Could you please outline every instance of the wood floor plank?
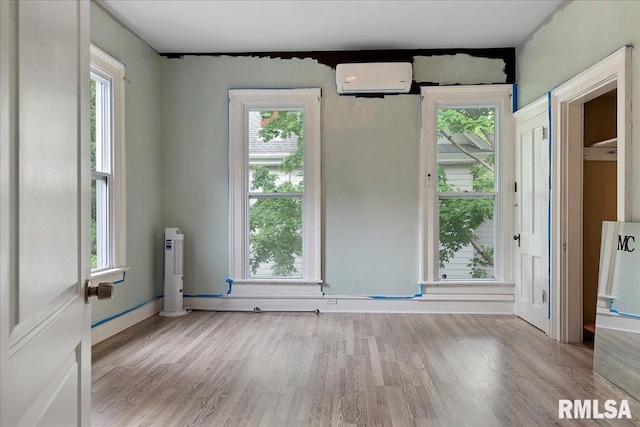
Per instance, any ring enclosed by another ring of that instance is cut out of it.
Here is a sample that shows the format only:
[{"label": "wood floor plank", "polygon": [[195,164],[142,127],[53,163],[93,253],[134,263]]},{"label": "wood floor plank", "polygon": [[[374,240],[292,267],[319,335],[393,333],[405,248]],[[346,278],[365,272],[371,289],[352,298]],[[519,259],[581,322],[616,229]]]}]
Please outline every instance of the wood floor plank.
[{"label": "wood floor plank", "polygon": [[171,319],[154,316],[93,347],[92,422],[98,426],[144,425],[157,426],[395,426],[562,425],[558,417],[558,399],[628,400],[634,420],[575,420],[571,425],[636,425],[640,417],[640,403],[596,374],[592,369],[593,351],[585,346],[561,344],[550,340],[538,330],[514,316],[390,314],[229,313],[193,311],[189,316]]}]

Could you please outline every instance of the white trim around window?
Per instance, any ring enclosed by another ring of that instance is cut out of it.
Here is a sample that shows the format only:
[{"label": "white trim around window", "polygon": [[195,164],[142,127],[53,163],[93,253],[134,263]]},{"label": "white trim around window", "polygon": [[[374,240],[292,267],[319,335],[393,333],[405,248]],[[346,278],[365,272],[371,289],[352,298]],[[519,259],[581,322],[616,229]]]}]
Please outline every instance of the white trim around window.
[{"label": "white trim around window", "polygon": [[126,174],[125,151],[125,66],[97,47],[90,45],[90,68],[92,80],[104,83],[103,97],[100,101],[100,118],[95,118],[99,125],[97,130],[100,134],[101,141],[100,154],[102,166],[92,170],[92,179],[107,182],[105,202],[106,207],[100,214],[104,223],[100,225],[103,233],[104,260],[100,266],[91,270],[91,279],[104,282],[114,282],[122,279],[124,271],[128,270],[126,262]]},{"label": "white trim around window", "polygon": [[[420,284],[444,286],[499,284],[513,285],[513,269],[512,265],[514,184],[513,165],[513,142],[514,128],[511,107],[512,85],[489,85],[485,86],[421,87],[420,198]],[[495,141],[494,145],[495,167],[495,191],[487,193],[438,193],[438,109],[464,109],[466,108],[495,108]],[[493,278],[489,279],[444,279],[439,273],[440,238],[439,233],[439,204],[441,199],[451,197],[455,198],[480,197],[494,198],[493,236],[494,252]]]},{"label": "white trim around window", "polygon": [[[292,285],[311,285],[309,289],[303,287],[302,293],[318,293],[322,282],[321,273],[321,170],[320,129],[321,89],[311,89],[247,89],[229,90],[229,176],[230,200],[229,225],[230,229],[229,244],[229,266],[230,278],[233,282],[233,294],[239,292],[242,286],[259,286],[266,292],[292,292]],[[304,141],[302,174],[303,178],[303,189],[299,191],[278,193],[258,192],[250,188],[249,115],[258,111],[302,111]],[[249,216],[251,203],[264,198],[302,200],[302,242],[301,273],[296,277],[259,277],[250,271],[250,245]],[[251,288],[251,293],[258,292]]]}]

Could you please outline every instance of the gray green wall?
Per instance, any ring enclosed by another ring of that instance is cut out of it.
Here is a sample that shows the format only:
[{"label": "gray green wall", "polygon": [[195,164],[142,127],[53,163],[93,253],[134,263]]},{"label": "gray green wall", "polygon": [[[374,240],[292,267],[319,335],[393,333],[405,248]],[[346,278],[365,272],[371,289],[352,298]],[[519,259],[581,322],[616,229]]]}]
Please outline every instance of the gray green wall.
[{"label": "gray green wall", "polygon": [[[517,50],[517,78],[519,93],[519,105],[524,106],[588,68],[618,49],[626,45],[633,45],[637,48],[632,53],[632,66],[633,82],[632,86],[633,124],[633,144],[636,148],[640,142],[640,85],[638,77],[640,73],[640,55],[637,49],[640,45],[640,1],[580,1],[576,0],[565,5],[559,10],[524,43]],[[634,149],[632,154],[633,158],[633,181],[634,185],[633,214],[635,221],[640,221],[640,184],[640,149]]]},{"label": "gray green wall", "polygon": [[[291,88],[320,87],[322,91],[322,160],[323,266],[324,292],[336,295],[413,295],[418,291],[419,267],[419,95],[396,95],[378,99],[336,95],[335,70],[310,59],[283,60],[276,58],[187,56],[182,59],[162,59],[162,166],[163,217],[167,225],[180,227],[185,234],[185,294],[214,294],[226,292],[228,272],[228,90],[232,88]],[[423,58],[414,61],[414,74],[431,82],[449,81],[453,71],[464,84],[486,83],[487,76],[494,76],[493,83],[505,83],[504,64],[496,70],[496,60],[479,61],[475,58],[457,55],[437,57],[437,68]]]},{"label": "gray green wall", "polygon": [[[130,268],[125,282],[117,286],[114,299],[93,303],[93,321],[102,320],[151,300],[162,292],[162,234],[164,226],[179,226],[185,234],[185,294],[216,294],[226,292],[228,272],[228,114],[227,91],[232,88],[276,88],[319,87],[323,89],[322,148],[323,275],[326,293],[360,295],[408,295],[417,293],[418,268],[419,194],[419,97],[415,95],[388,96],[383,99],[367,99],[336,95],[334,70],[311,59],[278,59],[247,57],[187,57],[183,59],[165,59],[91,2],[91,42],[126,65],[127,247],[127,263]],[[506,78],[503,61],[460,55],[415,58],[415,80],[454,83],[504,83]]]},{"label": "gray green wall", "polygon": [[126,65],[125,111],[126,157],[127,264],[130,268],[125,281],[116,287],[113,300],[92,302],[92,320],[96,321],[124,311],[156,297],[161,290],[161,276],[158,269],[162,262],[160,256],[162,241],[162,207],[161,182],[162,177],[160,103],[160,57],[145,43],[117,23],[93,2],[90,2],[91,43]]}]

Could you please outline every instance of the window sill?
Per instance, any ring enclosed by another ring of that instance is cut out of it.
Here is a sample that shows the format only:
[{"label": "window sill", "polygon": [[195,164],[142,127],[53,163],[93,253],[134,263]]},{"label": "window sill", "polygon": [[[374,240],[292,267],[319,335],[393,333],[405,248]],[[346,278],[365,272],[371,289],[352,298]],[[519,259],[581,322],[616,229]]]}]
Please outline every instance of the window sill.
[{"label": "window sill", "polygon": [[258,298],[262,299],[267,298],[322,298],[322,288],[321,281],[312,281],[300,279],[245,279],[240,281],[233,281],[229,289],[229,293],[228,298]]},{"label": "window sill", "polygon": [[110,269],[98,271],[91,274],[90,279],[93,281],[104,283],[105,282],[110,283],[114,283],[120,281],[124,279],[124,273],[130,269],[129,267],[119,267]]},{"label": "window sill", "polygon": [[427,281],[419,282],[419,286],[428,286],[432,287],[435,286],[442,287],[453,286],[458,287],[462,286],[475,287],[498,286],[504,286],[511,287],[516,286],[514,282],[501,281],[495,280],[494,281],[488,280],[471,280],[467,281],[461,280],[443,280],[439,281]]},{"label": "window sill", "polygon": [[233,285],[240,284],[270,285],[319,285],[323,283],[322,279],[316,280],[294,279],[281,279],[276,278],[272,279],[247,279],[233,280]]}]

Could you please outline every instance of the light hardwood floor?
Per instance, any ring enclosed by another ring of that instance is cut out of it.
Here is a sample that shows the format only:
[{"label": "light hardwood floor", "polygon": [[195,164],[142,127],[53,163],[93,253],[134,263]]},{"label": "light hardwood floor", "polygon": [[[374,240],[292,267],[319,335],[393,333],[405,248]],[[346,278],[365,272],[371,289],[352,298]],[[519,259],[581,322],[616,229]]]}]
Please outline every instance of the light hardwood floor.
[{"label": "light hardwood floor", "polygon": [[[97,426],[155,425],[170,426],[279,426],[300,425],[330,426],[347,425],[450,426],[555,425],[568,422],[558,419],[558,399],[599,399],[602,405],[606,399],[628,399],[634,420],[598,420],[599,425],[636,425],[640,417],[640,404],[592,371],[593,351],[584,346],[562,344],[549,340],[544,334],[515,316],[392,314],[227,313],[196,311],[182,318],[153,317],[93,347],[93,424]],[[569,421],[567,425],[593,425],[582,421]]]}]

